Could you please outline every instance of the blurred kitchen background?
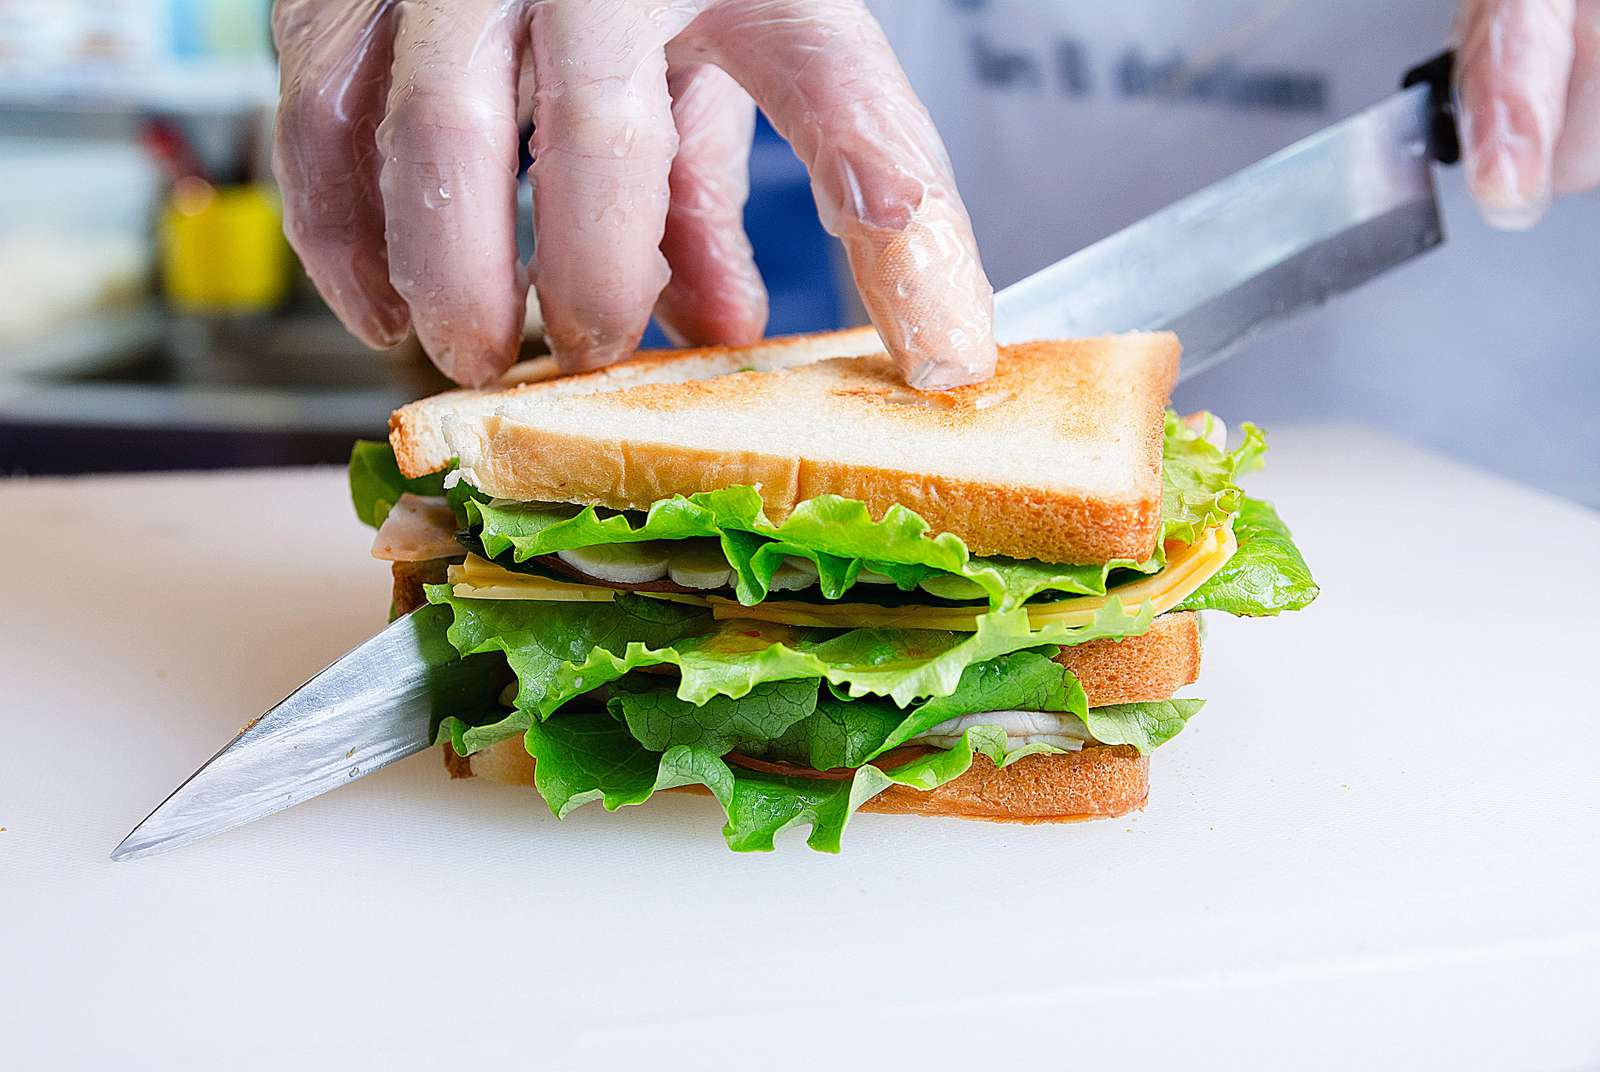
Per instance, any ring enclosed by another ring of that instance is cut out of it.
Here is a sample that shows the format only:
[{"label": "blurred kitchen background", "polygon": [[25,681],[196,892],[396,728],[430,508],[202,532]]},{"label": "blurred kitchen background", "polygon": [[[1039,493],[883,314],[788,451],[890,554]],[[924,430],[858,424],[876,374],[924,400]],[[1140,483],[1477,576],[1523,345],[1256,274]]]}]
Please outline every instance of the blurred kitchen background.
[{"label": "blurred kitchen background", "polygon": [[[353,436],[381,437],[390,410],[407,400],[448,387],[413,340],[389,352],[371,352],[349,337],[316,295],[284,241],[268,157],[276,79],[269,29],[270,0],[0,0],[0,475],[216,467],[344,460]],[[771,332],[793,332],[837,324],[843,316],[827,238],[817,222],[804,171],[782,140],[763,122],[753,156],[750,231],[772,298]],[[531,206],[523,185],[521,232],[531,236]],[[666,345],[654,326],[646,345]]]},{"label": "blurred kitchen background", "polygon": [[[346,334],[312,290],[284,241],[267,155],[277,81],[268,28],[270,0],[0,0],[0,475],[263,465],[344,460],[353,436],[380,436],[395,405],[447,386],[413,341],[386,353],[369,352]],[[1540,242],[1600,249],[1600,200],[1561,206],[1534,236],[1497,235],[1478,224],[1455,173],[1441,177],[1451,247],[1271,336],[1230,364],[1184,385],[1177,402],[1272,422],[1332,419],[1369,423],[1578,501],[1600,507],[1600,346],[1573,353],[1572,330],[1541,337],[1541,324],[1593,322],[1595,280],[1552,279],[1540,311],[1500,301],[1496,277],[1537,278]],[[830,239],[820,230],[802,166],[763,120],[754,146],[748,228],[771,294],[772,334],[830,327],[860,317]],[[1213,177],[1169,175],[1177,190],[1152,185],[1145,203],[1129,198],[1125,223]],[[958,134],[950,142],[958,174],[993,165],[993,151]],[[1110,229],[1086,219],[1095,233],[1036,237],[1041,264]],[[1436,322],[1396,332],[1387,314],[1398,303],[1431,305]],[[937,116],[963,101],[942,101],[937,70],[921,71],[909,71]],[[1460,360],[1450,331],[1467,331],[1504,358]],[[1468,291],[1428,264],[1487,264],[1499,272],[1456,273],[1479,282]],[[1302,357],[1327,352],[1331,336],[1343,341],[1336,362]],[[524,185],[521,232],[530,243],[530,207]]]}]

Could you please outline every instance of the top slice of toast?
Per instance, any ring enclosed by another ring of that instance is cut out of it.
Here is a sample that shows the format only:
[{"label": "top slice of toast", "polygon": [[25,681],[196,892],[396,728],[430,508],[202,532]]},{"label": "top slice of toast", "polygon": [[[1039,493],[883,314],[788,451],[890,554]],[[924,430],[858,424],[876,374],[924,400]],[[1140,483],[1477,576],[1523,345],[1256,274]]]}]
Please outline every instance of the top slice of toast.
[{"label": "top slice of toast", "polygon": [[882,352],[883,345],[874,328],[867,327],[770,338],[745,346],[716,346],[674,350],[640,351],[627,361],[609,367],[562,377],[553,357],[540,357],[514,365],[496,386],[480,389],[455,389],[413,402],[395,411],[390,418],[390,439],[403,475],[414,479],[446,468],[455,455],[443,436],[444,418],[493,414],[508,402],[527,394],[560,397],[609,391],[649,383],[669,383],[711,378],[746,369],[767,371],[826,359]]},{"label": "top slice of toast", "polygon": [[[390,436],[406,471],[424,471],[419,460],[458,457],[464,478],[489,495],[520,500],[597,504],[617,509],[641,509],[660,498],[742,484],[759,486],[769,517],[780,521],[802,500],[829,493],[864,501],[876,517],[898,502],[964,540],[973,553],[1084,563],[1146,558],[1154,549],[1160,526],[1162,413],[1177,372],[1179,345],[1171,333],[1140,333],[1094,339],[1042,342],[1002,347],[995,379],[935,395],[907,389],[889,360],[881,355],[815,360],[816,351],[837,341],[805,336],[779,347],[691,351],[591,374],[489,392],[454,392],[423,403],[427,419],[397,412]],[[445,457],[425,435],[443,438]]]}]

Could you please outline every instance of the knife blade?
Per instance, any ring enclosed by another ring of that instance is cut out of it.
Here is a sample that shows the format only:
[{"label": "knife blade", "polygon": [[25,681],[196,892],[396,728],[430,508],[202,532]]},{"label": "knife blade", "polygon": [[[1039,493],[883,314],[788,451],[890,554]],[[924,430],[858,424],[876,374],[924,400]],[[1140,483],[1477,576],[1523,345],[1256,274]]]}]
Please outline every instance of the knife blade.
[{"label": "knife blade", "polygon": [[1439,150],[1440,85],[1448,85],[1448,53],[1418,70],[1420,82],[1006,288],[996,296],[996,335],[1001,342],[1096,335],[1129,330],[1173,330],[1183,342],[1182,378],[1187,378],[1230,356],[1264,327],[1343,292],[1440,244],[1443,240],[1431,164],[1449,157]]},{"label": "knife blade", "polygon": [[310,679],[241,732],[170,795],[114,849],[112,860],[126,860],[156,854],[258,819],[318,795],[430,746],[438,717],[451,714],[467,717],[492,709],[510,676],[503,661],[484,654],[460,658],[445,636],[451,617],[447,607],[427,606],[402,617]]}]

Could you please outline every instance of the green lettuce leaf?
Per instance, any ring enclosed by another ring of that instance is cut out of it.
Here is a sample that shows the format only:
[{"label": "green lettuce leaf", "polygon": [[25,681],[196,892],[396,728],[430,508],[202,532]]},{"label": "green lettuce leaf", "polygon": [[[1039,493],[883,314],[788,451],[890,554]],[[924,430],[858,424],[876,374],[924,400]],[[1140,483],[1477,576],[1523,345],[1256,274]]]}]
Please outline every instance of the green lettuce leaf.
[{"label": "green lettuce leaf", "polygon": [[968,668],[953,694],[931,699],[907,711],[881,699],[848,700],[824,691],[813,715],[794,724],[786,733],[762,746],[757,742],[742,742],[740,751],[807,764],[818,770],[860,767],[947,720],[986,711],[1028,710],[1068,712],[1083,717],[1087,699],[1076,677],[1052,659],[1055,649],[1012,653]]},{"label": "green lettuce leaf", "polygon": [[424,496],[445,496],[443,482],[446,472],[456,467],[453,460],[446,470],[415,479],[406,478],[401,474],[391,446],[385,441],[357,440],[353,447],[348,469],[351,497],[357,517],[364,523],[375,528],[380,526],[401,495],[408,492]]},{"label": "green lettuce leaf", "polygon": [[1220,524],[1238,510],[1243,494],[1236,483],[1238,475],[1259,466],[1267,445],[1260,429],[1249,423],[1242,424],[1243,443],[1233,452],[1223,451],[1206,441],[1200,432],[1190,429],[1179,416],[1169,410],[1166,416],[1163,455],[1162,539],[1194,543],[1206,528]]},{"label": "green lettuce leaf", "polygon": [[1303,609],[1317,597],[1319,590],[1289,531],[1270,504],[1245,497],[1233,525],[1239,548],[1226,564],[1180,604],[1176,610],[1216,610],[1239,616],[1274,616],[1282,612]]},{"label": "green lettuce leaf", "polygon": [[[465,755],[525,731],[560,669],[590,657],[594,651],[624,650],[630,642],[664,646],[688,635],[711,628],[709,615],[701,608],[625,595],[612,603],[580,603],[509,600],[458,599],[449,584],[425,586],[430,603],[448,606],[453,617],[446,636],[461,655],[497,651],[503,653],[518,682],[515,708],[499,721],[475,726],[455,717],[443,719],[438,736],[449,739],[459,754]],[[588,690],[568,677],[567,684],[578,686],[572,696]]]},{"label": "green lettuce leaf", "polygon": [[795,723],[783,734],[765,742],[742,741],[738,750],[754,756],[807,765],[817,770],[852,769],[860,767],[882,751],[884,741],[908,718],[907,712],[888,701],[878,699],[846,700],[825,689],[820,694],[813,713]]},{"label": "green lettuce leaf", "polygon": [[1197,699],[1174,699],[1170,700],[1132,703],[1089,708],[1083,717],[1092,737],[1105,744],[1126,744],[1134,746],[1141,754],[1147,754],[1180,732],[1190,718],[1200,710],[1205,701]]},{"label": "green lettuce leaf", "polygon": [[[654,503],[643,518],[573,506],[510,503],[472,504],[467,507],[469,525],[479,533],[486,555],[495,559],[507,553],[515,564],[556,552],[605,544],[697,538],[717,538],[726,560],[735,571],[735,595],[746,605],[758,603],[768,595],[772,578],[787,557],[805,558],[817,566],[821,589],[826,598],[838,599],[853,585],[864,561],[831,553],[826,547],[794,541],[767,521],[759,493],[753,487],[737,486],[717,491],[667,498]],[[927,571],[881,562],[882,570],[906,589],[913,588]]]},{"label": "green lettuce leaf", "polygon": [[859,767],[948,719],[994,710],[1064,711],[1083,717],[1087,700],[1075,676],[1051,658],[1059,648],[1019,652],[967,667],[954,691],[906,710],[882,698],[849,700],[813,678],[759,685],[743,698],[715,697],[702,706],[680,699],[672,682],[649,675],[632,675],[619,681],[607,707],[645,748],[660,752],[678,744],[707,749],[721,756],[731,751],[807,764],[819,770]]},{"label": "green lettuce leaf", "polygon": [[454,714],[443,716],[435,732],[433,744],[449,743],[458,755],[467,756],[509,738],[524,735],[534,719],[532,713],[516,707],[500,710],[497,717],[486,716],[480,720]]},{"label": "green lettuce leaf", "polygon": [[1032,744],[1012,749],[998,727],[973,727],[951,749],[935,752],[886,771],[868,764],[848,779],[811,779],[780,776],[731,766],[712,749],[678,744],[661,753],[644,748],[620,721],[595,712],[569,712],[528,727],[527,748],[536,761],[535,785],[555,815],[562,818],[581,805],[598,800],[609,810],[642,803],[657,791],[689,784],[705,785],[725,811],[724,839],[734,851],[771,851],[776,835],[795,825],[810,825],[809,846],[820,851],[838,852],[848,818],[867,800],[894,784],[927,790],[963,775],[979,753],[1000,767],[1028,755],[1061,751],[1048,745]]},{"label": "green lettuce leaf", "polygon": [[732,802],[734,776],[725,762],[709,751],[676,746],[663,753],[649,751],[633,739],[626,726],[603,714],[581,712],[529,726],[526,736],[527,749],[535,760],[535,786],[557,817],[564,818],[575,808],[599,799],[608,811],[645,802],[654,792],[694,783],[706,785],[725,808]]},{"label": "green lettuce leaf", "polygon": [[717,755],[778,739],[817,710],[819,689],[815,678],[762,683],[740,698],[715,696],[699,706],[679,698],[673,685],[641,674],[618,680],[607,706],[612,715],[624,722],[633,738],[650,750],[663,752],[679,744],[703,748]]},{"label": "green lettuce leaf", "polygon": [[1076,595],[1104,595],[1107,590],[1108,578],[1114,570],[1126,569],[1144,573],[1154,572],[1161,564],[1155,557],[1143,563],[1120,559],[1103,565],[1073,565],[993,556],[971,559],[963,568],[960,575],[935,574],[921,582],[921,587],[933,595],[951,599],[989,598],[1000,607],[1019,606],[1033,596],[1048,592]]},{"label": "green lettuce leaf", "polygon": [[1086,696],[1075,675],[1052,659],[1058,648],[1042,652],[1020,652],[991,660],[968,668],[955,691],[946,696],[932,698],[911,712],[868,758],[875,758],[950,719],[987,711],[1021,710],[1067,712],[1083,718],[1087,707]]},{"label": "green lettuce leaf", "polygon": [[618,543],[719,536],[723,528],[749,528],[761,515],[763,501],[755,488],[742,486],[685,497],[677,495],[654,503],[639,524],[626,514],[568,505],[495,502],[468,505],[469,524],[480,532],[487,555],[495,558],[510,550],[515,561],[564,550]]},{"label": "green lettuce leaf", "polygon": [[[868,768],[876,773],[844,780],[824,780],[782,776],[739,769],[734,771],[734,788],[725,810],[726,820],[723,833],[728,846],[737,852],[773,851],[778,833],[801,824],[811,827],[807,843],[815,850],[838,852],[846,822],[859,806],[889,784],[875,768]],[[858,779],[861,783],[860,798],[856,798]]]},{"label": "green lettuce leaf", "polygon": [[839,634],[821,630],[799,630],[738,620],[720,623],[715,631],[654,648],[647,642],[629,643],[623,652],[597,646],[586,659],[560,667],[549,680],[538,709],[546,717],[577,695],[647,666],[672,665],[680,670],[677,696],[690,703],[703,703],[713,696],[741,697],[761,682],[818,677],[845,689],[848,696],[885,695],[902,707],[921,697],[948,695],[955,690],[966,667],[1015,651],[1047,645],[1076,645],[1100,638],[1139,635],[1148,629],[1154,613],[1148,603],[1130,614],[1114,599],[1099,610],[1091,624],[1073,628],[1053,622],[1034,630],[1024,609],[981,615],[975,632],[918,630],[858,629]]}]

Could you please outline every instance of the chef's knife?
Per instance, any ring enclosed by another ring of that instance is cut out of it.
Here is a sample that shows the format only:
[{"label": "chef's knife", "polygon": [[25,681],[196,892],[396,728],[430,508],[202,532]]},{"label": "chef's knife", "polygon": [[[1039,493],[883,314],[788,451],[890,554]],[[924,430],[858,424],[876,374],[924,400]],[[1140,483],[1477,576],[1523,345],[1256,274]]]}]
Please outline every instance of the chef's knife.
[{"label": "chef's knife", "polygon": [[[1451,56],[1448,52],[1408,74],[1402,92],[1029,277],[996,295],[997,333],[1001,341],[1092,335],[1136,329],[1177,331],[1183,343],[1185,376],[1222,359],[1263,326],[1360,284],[1442,242],[1430,163],[1453,163],[1457,153],[1449,87]],[[111,855],[116,860],[154,854],[282,810],[430,746],[439,717],[491,711],[507,680],[503,662],[484,655],[458,660],[444,635],[449,611],[429,606],[407,615],[327,668],[253,723],[168,797]]]},{"label": "chef's knife", "polygon": [[111,859],[124,860],[157,853],[242,825],[321,794],[430,746],[438,720],[449,714],[468,719],[492,709],[511,678],[503,660],[485,654],[460,658],[445,635],[452,616],[445,606],[427,606],[404,616],[329,666],[251,724],[188,779],[118,845]]},{"label": "chef's knife", "polygon": [[996,332],[1001,342],[1094,335],[1131,330],[1173,329],[1183,344],[1182,379],[1231,355],[1263,327],[1345,291],[1436,246],[1443,240],[1431,163],[1454,163],[1459,156],[1450,86],[1453,53],[1445,53],[1408,73],[1402,91],[1006,288],[996,299]]}]

